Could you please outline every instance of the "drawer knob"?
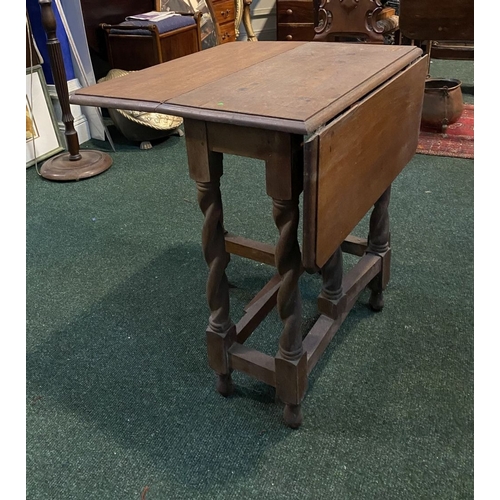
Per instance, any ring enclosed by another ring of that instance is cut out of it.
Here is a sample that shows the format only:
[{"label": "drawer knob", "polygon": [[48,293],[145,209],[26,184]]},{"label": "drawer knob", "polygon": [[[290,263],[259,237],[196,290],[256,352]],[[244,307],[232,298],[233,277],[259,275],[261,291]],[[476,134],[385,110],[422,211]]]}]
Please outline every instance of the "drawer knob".
[{"label": "drawer knob", "polygon": [[286,35],[286,40],[292,40],[293,36],[292,38],[292,35]]},{"label": "drawer knob", "polygon": [[287,9],[286,13],[289,15],[293,14],[293,10],[291,9]]}]

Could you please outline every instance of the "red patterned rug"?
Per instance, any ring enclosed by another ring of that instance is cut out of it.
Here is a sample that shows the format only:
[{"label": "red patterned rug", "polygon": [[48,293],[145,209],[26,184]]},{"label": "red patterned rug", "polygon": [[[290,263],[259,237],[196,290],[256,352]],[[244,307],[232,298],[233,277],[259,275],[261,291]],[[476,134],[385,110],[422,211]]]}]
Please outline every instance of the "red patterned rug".
[{"label": "red patterned rug", "polygon": [[419,137],[419,141],[416,153],[431,155],[474,159],[474,105],[470,104],[464,104],[464,110],[459,120],[447,128],[446,134],[421,128]]}]

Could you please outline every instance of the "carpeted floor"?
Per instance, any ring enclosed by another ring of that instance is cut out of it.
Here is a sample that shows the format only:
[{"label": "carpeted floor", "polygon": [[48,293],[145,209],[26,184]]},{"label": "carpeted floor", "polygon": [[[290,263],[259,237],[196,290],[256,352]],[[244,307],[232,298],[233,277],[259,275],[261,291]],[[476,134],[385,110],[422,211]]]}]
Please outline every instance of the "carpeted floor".
[{"label": "carpeted floor", "polygon": [[[194,183],[188,178],[184,138],[172,137],[143,152],[113,131],[117,147],[112,168],[98,177],[74,183],[55,183],[41,179],[33,166],[26,172],[26,280],[27,314],[26,345],[26,497],[31,500],[103,500],[252,499],[286,500],[375,499],[471,499],[474,493],[473,330],[474,160],[416,155],[393,185],[391,205],[392,277],[387,291],[385,309],[377,315],[369,311],[364,293],[312,373],[304,405],[304,425],[295,432],[282,425],[282,411],[269,387],[235,373],[236,395],[224,400],[214,389],[214,376],[207,366],[204,335],[208,314],[205,298],[206,269],[200,246],[201,213],[197,205]],[[269,198],[265,195],[263,165],[257,161],[228,156],[222,184],[226,227],[237,234],[273,243],[276,237]],[[246,303],[274,272],[270,267],[233,256],[229,270],[233,319],[238,320]],[[248,342],[274,355],[281,325],[273,312]],[[300,285],[304,303],[305,329],[315,319],[320,280],[315,276],[304,275]],[[439,65],[449,77],[471,76],[470,65]],[[107,144],[93,140],[82,147],[110,149]],[[366,219],[354,233],[365,237]]]},{"label": "carpeted floor", "polygon": [[458,158],[463,158],[474,159],[474,105],[470,104],[465,104],[462,112],[458,120],[450,125],[444,133],[441,129],[426,127],[422,127],[420,131],[417,153],[441,156],[448,156]]}]

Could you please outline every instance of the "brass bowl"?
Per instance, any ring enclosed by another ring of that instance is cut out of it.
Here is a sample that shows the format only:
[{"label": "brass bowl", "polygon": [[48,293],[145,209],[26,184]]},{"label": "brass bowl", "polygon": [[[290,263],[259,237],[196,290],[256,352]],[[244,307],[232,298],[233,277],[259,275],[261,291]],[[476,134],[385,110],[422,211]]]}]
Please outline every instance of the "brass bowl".
[{"label": "brass bowl", "polygon": [[424,97],[421,121],[421,127],[439,130],[444,133],[449,125],[456,122],[460,117],[463,111],[463,97],[461,88],[462,82],[456,79],[446,79],[430,78],[425,83]]},{"label": "brass bowl", "polygon": [[[117,109],[109,108],[109,114],[114,124],[127,140],[134,142],[140,142],[140,149],[149,149],[152,147],[151,142],[157,140],[165,138],[171,135],[184,135],[180,127],[184,121],[181,117],[159,113]],[[111,69],[105,77],[99,79],[98,83],[122,77],[126,75],[130,72],[119,69]]]}]

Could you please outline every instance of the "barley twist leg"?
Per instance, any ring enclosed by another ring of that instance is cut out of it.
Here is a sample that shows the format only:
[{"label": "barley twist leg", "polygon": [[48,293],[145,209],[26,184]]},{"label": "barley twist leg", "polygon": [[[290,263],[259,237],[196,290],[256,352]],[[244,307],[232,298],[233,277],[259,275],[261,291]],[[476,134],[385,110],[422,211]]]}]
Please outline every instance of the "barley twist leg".
[{"label": "barley twist leg", "polygon": [[[206,291],[207,299],[210,311],[209,324],[206,335],[216,334],[214,335],[223,339],[224,351],[227,346],[226,338],[230,332],[234,332],[235,328],[229,314],[229,285],[225,270],[230,260],[230,256],[225,247],[224,233],[222,217],[222,202],[220,188],[220,178],[216,178],[209,182],[197,182],[199,206],[205,217],[202,232],[202,243],[203,253],[209,269]],[[232,390],[231,373],[224,361],[213,368],[218,371],[218,380],[217,389],[221,394],[228,395]]]},{"label": "barley twist leg", "polygon": [[[298,282],[301,272],[301,253],[297,238],[297,233],[299,218],[298,198],[290,200],[273,200],[273,217],[279,232],[279,238],[275,252],[275,261],[277,269],[282,281],[277,298],[277,311],[283,324],[283,328],[279,342],[280,367],[290,366],[302,358],[303,353],[301,331],[301,300]],[[285,422],[291,427],[298,427],[302,421],[301,406],[299,400],[302,396],[290,395],[285,388],[277,387],[285,403],[284,416]]]}]

